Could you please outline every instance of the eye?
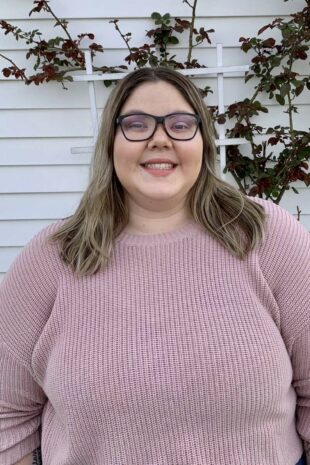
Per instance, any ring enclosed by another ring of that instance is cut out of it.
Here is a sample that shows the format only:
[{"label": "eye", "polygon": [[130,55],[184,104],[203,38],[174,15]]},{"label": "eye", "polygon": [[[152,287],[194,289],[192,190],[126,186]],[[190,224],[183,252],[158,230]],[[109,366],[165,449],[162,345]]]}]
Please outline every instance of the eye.
[{"label": "eye", "polygon": [[133,122],[128,122],[127,124],[127,128],[133,128],[140,129],[146,126],[145,123],[138,121],[131,121]]},{"label": "eye", "polygon": [[184,132],[192,130],[196,125],[196,120],[194,116],[193,115],[183,114],[178,114],[174,115],[171,115],[167,122],[169,129],[175,132]]},{"label": "eye", "polygon": [[183,121],[179,121],[175,123],[170,127],[177,130],[183,130],[189,128],[188,123],[187,123]]},{"label": "eye", "polygon": [[122,126],[125,131],[141,131],[149,128],[149,123],[147,119],[142,115],[130,115],[127,117],[123,118],[122,122]]}]

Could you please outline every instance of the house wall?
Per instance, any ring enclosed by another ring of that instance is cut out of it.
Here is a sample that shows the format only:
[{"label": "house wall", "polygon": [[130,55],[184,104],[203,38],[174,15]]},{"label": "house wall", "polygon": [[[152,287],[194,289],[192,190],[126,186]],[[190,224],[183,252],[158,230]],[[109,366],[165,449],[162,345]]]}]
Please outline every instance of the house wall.
[{"label": "house wall", "polygon": [[[87,84],[78,82],[68,84],[68,90],[63,90],[60,84],[53,82],[39,86],[25,86],[23,82],[4,78],[1,74],[0,79],[0,280],[3,276],[13,259],[36,232],[55,220],[70,215],[76,207],[88,180],[90,154],[71,154],[71,147],[92,145],[92,131]],[[97,56],[95,63],[99,65],[111,65],[124,64],[123,60],[127,53],[125,45],[109,20],[120,18],[119,26],[123,32],[132,32],[132,47],[146,42],[145,31],[153,26],[150,16],[153,11],[158,11],[162,14],[168,11],[173,16],[190,19],[190,7],[180,0],[171,0],[168,4],[165,0],[133,1],[116,0],[112,2],[53,0],[50,5],[58,16],[69,20],[69,31],[73,37],[82,32],[92,32],[96,35],[95,41],[103,45],[105,52]],[[281,0],[235,0],[198,0],[196,25],[215,29],[215,33],[211,34],[212,44],[196,48],[193,55],[207,66],[216,66],[216,42],[224,45],[224,65],[250,64],[250,56],[240,51],[238,39],[241,35],[247,37],[255,35],[258,29],[279,16],[284,17],[304,6],[304,1],[285,2]],[[48,39],[55,35],[54,20],[46,13],[34,14],[29,18],[28,13],[33,6],[32,1],[11,0],[0,5],[0,17],[24,30],[39,29]],[[296,183],[300,195],[289,192],[285,194],[281,205],[295,215],[298,205],[302,212],[301,221],[310,231],[310,190]],[[250,95],[255,81],[245,84],[242,75],[235,74],[225,78],[224,101],[226,105]],[[18,65],[32,71],[25,57],[25,43],[14,39],[0,30],[0,52],[14,60]],[[294,116],[296,127],[307,130],[309,126],[310,108],[310,92],[304,92],[298,99],[299,113]],[[265,99],[269,112],[261,122],[264,127],[280,124],[288,125],[287,116],[281,107]],[[109,90],[100,82],[95,84],[99,112],[103,109]],[[211,85],[215,91],[207,99],[210,105],[217,105],[216,78],[196,79],[197,84]],[[172,49],[179,59],[185,59],[187,44],[185,33],[179,45]],[[304,75],[309,74],[308,63],[300,63],[295,69]],[[0,57],[0,69],[10,64]]]}]

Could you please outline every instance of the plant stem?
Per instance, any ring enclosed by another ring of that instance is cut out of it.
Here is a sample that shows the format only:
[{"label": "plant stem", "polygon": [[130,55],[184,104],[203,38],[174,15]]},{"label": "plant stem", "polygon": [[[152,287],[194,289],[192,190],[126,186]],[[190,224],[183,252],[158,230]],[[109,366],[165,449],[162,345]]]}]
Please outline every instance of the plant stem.
[{"label": "plant stem", "polygon": [[196,11],[197,1],[199,0],[194,0],[194,2],[192,6],[188,1],[184,1],[192,8],[192,14],[190,26],[189,37],[189,41],[188,52],[187,61],[189,64],[192,58],[193,42],[193,32],[196,16]]},{"label": "plant stem", "polygon": [[[70,41],[74,42],[71,36],[67,30],[67,28],[63,26],[63,25],[59,19],[54,13],[52,9],[50,7],[46,1],[44,1],[45,6],[48,12],[53,16],[56,21],[62,28]],[[76,48],[78,48],[77,46]]]},{"label": "plant stem", "polygon": [[238,186],[240,189],[240,190],[243,194],[247,194],[246,190],[245,189],[242,184],[240,179],[239,176],[236,175],[234,171],[229,172],[231,173],[234,179],[238,185]]},{"label": "plant stem", "polygon": [[301,221],[300,220],[301,211],[298,205],[297,207],[297,221]]},{"label": "plant stem", "polygon": [[[292,142],[292,146],[293,148],[295,138],[294,133],[293,121],[293,117],[292,112],[293,114],[292,105],[292,99],[290,89],[291,91],[291,85],[288,94],[288,107],[289,123],[289,127],[290,137]],[[293,154],[296,152],[292,151],[291,153],[285,161],[284,165],[278,174],[278,176],[284,174],[282,173],[286,172],[290,162],[292,159],[292,152]],[[281,188],[280,192],[275,201],[276,204],[279,204],[284,194],[287,189],[286,190],[286,185]],[[291,54],[290,53],[289,66],[289,73],[291,73],[293,64],[293,55],[294,47]]]},{"label": "plant stem", "polygon": [[[114,21],[109,21],[114,23],[115,28],[120,35],[124,41],[130,54],[132,54],[132,51],[129,45],[128,40],[124,34],[123,35],[120,29],[117,24],[116,20]],[[140,67],[139,64],[138,67]]]},{"label": "plant stem", "polygon": [[0,57],[1,57],[6,60],[8,61],[16,68],[20,71],[22,80],[27,80],[27,78],[23,70],[20,69],[13,61],[2,54],[0,52]]},{"label": "plant stem", "polygon": [[[290,134],[292,142],[294,142],[295,136],[294,136],[293,117],[292,103],[291,90],[291,85],[288,94],[288,110],[289,120]],[[289,62],[289,71],[291,74],[293,63],[293,59],[292,55],[293,53],[292,51]]]},{"label": "plant stem", "polygon": [[283,186],[280,191],[279,195],[277,197],[274,201],[274,203],[279,204],[282,199],[282,198],[284,194],[287,189],[286,190],[286,186]]}]

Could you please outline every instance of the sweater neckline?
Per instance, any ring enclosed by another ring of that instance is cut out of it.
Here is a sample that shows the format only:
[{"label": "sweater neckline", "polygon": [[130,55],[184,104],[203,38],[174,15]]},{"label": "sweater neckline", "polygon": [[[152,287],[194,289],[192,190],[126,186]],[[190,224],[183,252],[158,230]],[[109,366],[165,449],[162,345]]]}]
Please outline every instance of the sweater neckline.
[{"label": "sweater neckline", "polygon": [[182,240],[187,237],[191,236],[199,230],[203,230],[202,226],[201,226],[192,219],[189,219],[181,226],[174,230],[168,232],[158,233],[142,234],[144,233],[133,233],[122,231],[119,236],[115,240],[115,244],[120,244],[140,246],[165,245],[163,244],[178,242]]}]

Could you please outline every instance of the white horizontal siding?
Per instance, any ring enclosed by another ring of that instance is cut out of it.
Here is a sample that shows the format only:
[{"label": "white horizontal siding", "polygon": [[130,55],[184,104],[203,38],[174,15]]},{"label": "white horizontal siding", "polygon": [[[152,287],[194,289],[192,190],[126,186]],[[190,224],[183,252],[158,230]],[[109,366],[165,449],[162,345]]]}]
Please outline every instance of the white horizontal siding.
[{"label": "white horizontal siding", "polygon": [[[211,43],[223,43],[224,46],[238,45],[240,36],[246,37],[255,35],[262,25],[270,22],[270,18],[266,16],[262,17],[258,17],[250,16],[236,19],[236,18],[226,16],[217,18],[197,18],[194,25],[198,28],[203,27],[207,30],[214,28],[215,32],[210,34]],[[80,20],[76,19],[69,22],[68,30],[73,38],[82,32],[92,32],[95,36],[95,42],[100,43],[104,49],[127,49],[123,39],[115,29],[114,24],[110,23],[108,19],[104,20]],[[146,30],[154,28],[154,21],[148,18],[135,18],[133,19],[124,19],[120,20],[118,25],[123,33],[132,32],[132,36],[130,40],[130,46],[135,47],[151,41],[146,36]],[[36,26],[43,34],[45,39],[55,38],[56,32],[62,36],[62,31],[56,31],[54,27],[54,21],[49,19],[47,20],[36,20]],[[25,49],[25,41],[20,40],[16,41],[13,36],[9,34],[1,38],[1,49],[14,50]],[[14,26],[17,26],[23,30],[29,30],[33,24],[33,20],[26,19],[14,21]],[[175,48],[188,46],[188,32],[180,34],[175,33],[179,40],[179,44]],[[262,37],[271,35],[280,39],[280,34],[276,30],[271,32],[265,32]],[[90,43],[89,39],[84,38],[82,43],[85,47]],[[102,56],[104,61],[104,53],[98,55]]]},{"label": "white horizontal siding", "polygon": [[[105,49],[103,53],[98,53],[94,59],[94,66],[116,66],[121,64],[125,64],[124,59],[128,54],[128,50],[123,48]],[[242,52],[239,45],[231,46],[226,45],[223,51],[223,61],[226,66],[250,64],[251,58],[255,55],[250,51],[247,53]],[[216,62],[216,53],[215,40],[212,45],[198,47],[193,50],[193,57],[206,66],[213,66]],[[33,75],[33,66],[35,62],[35,58],[26,59],[26,49],[21,49],[17,50],[13,48],[11,49],[2,49],[3,54],[10,57],[17,63],[20,68],[25,68]],[[183,62],[187,59],[187,46],[178,46],[169,49],[172,55],[176,55],[176,60]],[[294,71],[305,76],[309,74],[309,62],[300,60],[294,64]],[[24,86],[29,93],[32,89],[39,90],[42,86],[37,87],[33,84],[30,86]],[[7,61],[0,57],[0,69],[9,65]],[[10,81],[15,82],[19,82],[12,78],[6,79],[1,73],[0,79],[6,83]],[[58,84],[55,88],[59,89],[62,85]],[[54,84],[50,82],[48,88]],[[44,95],[43,90],[41,95]]]},{"label": "white horizontal siding", "polygon": [[62,192],[58,193],[40,193],[4,194],[0,195],[0,220],[12,220],[55,219],[64,218],[72,214],[77,207],[82,194],[81,192],[72,193],[72,192]]},{"label": "white horizontal siding", "polygon": [[64,192],[81,192],[86,188],[88,181],[88,166],[63,165],[65,166],[38,166],[2,167],[0,171],[0,193],[33,193]]},{"label": "white horizontal siding", "polygon": [[[15,208],[12,220],[15,218],[16,214],[20,214],[20,220],[16,221],[4,220],[0,221],[0,274],[6,272],[11,262],[17,255],[21,249],[30,239],[33,235],[47,225],[59,218],[64,218],[70,215],[74,211],[78,204],[81,194],[57,194],[17,195],[10,195],[2,199],[9,213]],[[310,208],[308,200],[309,196],[308,190],[304,188],[299,188],[299,195],[292,196],[286,193],[280,206],[290,211],[296,218],[297,214],[297,206],[302,209],[301,223],[310,230]],[[0,200],[0,210],[7,218],[11,217],[3,210]],[[49,216],[50,220],[45,220]],[[35,216],[36,220],[31,219]]]},{"label": "white horizontal siding", "polygon": [[6,138],[0,139],[0,171],[2,166],[16,166],[20,165],[24,166],[31,165],[88,165],[90,162],[90,154],[70,154],[71,147],[90,146],[93,144],[93,139],[89,137],[81,138],[72,138],[66,137],[64,138]]},{"label": "white horizontal siding", "polygon": [[[67,83],[67,92],[57,83],[51,83],[40,86],[27,86],[13,79],[5,79],[1,74],[0,84],[0,281],[17,254],[36,232],[57,219],[66,217],[73,213],[87,184],[90,154],[71,154],[71,147],[93,145],[87,85],[83,83]],[[119,25],[123,32],[132,32],[131,46],[136,46],[148,41],[144,31],[154,26],[149,16],[153,11],[170,12],[172,16],[189,18],[190,8],[180,0],[171,1],[157,0],[147,2],[116,0],[112,2],[100,2],[96,0],[69,2],[54,0],[52,7],[59,16],[70,20],[69,30],[73,37],[82,32],[93,32],[96,36],[95,41],[102,44],[105,51],[94,59],[97,66],[124,64],[124,58],[128,53],[124,43],[109,20],[121,17]],[[285,2],[281,0],[266,1],[240,0],[233,2],[229,0],[198,0],[196,26],[215,29],[215,33],[211,34],[212,44],[198,47],[193,52],[193,56],[207,66],[214,66],[216,62],[215,43],[224,43],[224,65],[250,64],[251,54],[244,54],[239,47],[239,36],[254,36],[258,29],[276,17],[284,17],[304,7],[304,1]],[[48,39],[56,34],[63,35],[61,29],[53,27],[54,23],[47,14],[34,14],[29,19],[28,12],[34,6],[32,1],[11,0],[0,5],[0,17],[26,30],[40,29]],[[310,213],[309,190],[297,183],[300,194],[286,193],[280,205],[296,215],[298,205],[302,212],[301,221],[310,231]],[[33,61],[25,59],[25,43],[6,36],[0,30],[0,51],[33,74],[31,67]],[[224,100],[225,106],[252,94],[255,81],[244,84],[242,76],[234,75],[224,78],[225,91]],[[258,121],[264,128],[278,124],[288,125],[284,109],[262,97],[262,104],[268,104],[270,113],[261,117]],[[310,93],[304,93],[296,100],[300,107],[299,114],[293,116],[297,128],[307,130],[310,118]],[[187,34],[181,34],[179,44],[169,51],[183,62],[187,55]],[[209,106],[218,103],[215,77],[195,80],[196,84],[202,86],[209,85],[215,92],[207,98]],[[96,82],[97,102],[100,114],[110,91],[102,83]],[[309,75],[308,63],[300,61],[294,69],[302,75]],[[10,64],[0,58],[0,69]],[[265,36],[272,35],[272,31],[266,31]]]},{"label": "white horizontal siding", "polygon": [[[14,259],[18,254],[22,248],[33,236],[43,228],[54,221],[40,220],[42,221],[0,221],[0,240],[1,244],[0,251],[0,274],[6,272]],[[308,193],[305,189],[301,189],[297,199],[293,200],[292,196],[285,196],[281,205],[281,206],[291,212],[296,218],[297,214],[297,207],[307,199]],[[302,215],[301,222],[304,226],[310,229],[310,213],[308,207],[306,215]]]},{"label": "white horizontal siding", "polygon": [[[90,111],[86,109],[74,109],[26,110],[2,110],[0,113],[0,138],[17,138],[54,137],[92,137],[92,129]],[[288,126],[287,114],[284,113],[284,109],[279,106],[269,106],[269,113],[264,114],[263,118],[259,117],[254,118],[253,121],[259,122],[264,127],[274,126],[275,122],[284,126]],[[308,130],[309,124],[309,106],[305,105],[301,105],[299,109],[299,113],[294,115],[294,120],[296,127],[302,130]]]},{"label": "white horizontal siding", "polygon": [[[89,109],[89,96],[87,86],[82,82],[75,82],[69,85],[68,90],[63,90],[59,84],[54,82],[40,87],[33,86],[27,87],[21,81],[12,80],[8,82],[0,81],[0,95],[3,93],[0,103],[0,109],[26,110],[31,109]],[[243,99],[245,94],[249,95],[253,95],[255,86],[258,82],[253,79],[244,84],[244,76],[235,76],[227,75],[224,80],[224,103],[226,107],[233,101],[238,101]],[[206,99],[209,106],[217,105],[218,100],[217,93],[217,81],[215,77],[207,77],[205,78],[195,78],[194,81],[197,86],[204,87],[208,84],[213,92],[208,95]],[[110,92],[110,88],[106,88],[101,81],[95,83],[97,106],[102,108]],[[305,91],[294,100],[297,105],[310,105],[310,92]],[[279,106],[275,100],[271,102],[265,94],[259,97],[262,104],[268,106]],[[24,103],[21,109],[21,102]],[[2,87],[5,91],[1,92]]]},{"label": "white horizontal siding", "polygon": [[296,187],[299,193],[297,194],[289,192],[286,192],[280,204],[282,208],[284,208],[292,214],[297,214],[297,205],[301,211],[301,215],[310,215],[310,204],[309,199],[310,193],[309,188],[303,187]]},{"label": "white horizontal siding", "polygon": [[[310,231],[310,215],[301,215],[300,221],[303,226],[309,231]],[[297,220],[297,214],[294,213],[293,215]]]},{"label": "white horizontal siding", "polygon": [[0,242],[3,248],[7,247],[21,247],[25,245],[33,236],[41,230],[46,227],[50,224],[54,222],[54,220],[30,220],[16,221],[12,220],[10,221],[0,221]]},{"label": "white horizontal siding", "polygon": [[[70,18],[110,18],[119,17],[123,18],[140,17],[148,17],[154,11],[158,11],[162,13],[168,12],[174,16],[185,16],[189,14],[189,7],[180,0],[173,0],[168,3],[167,0],[145,1],[137,0],[132,0],[129,2],[122,0],[114,0],[113,2],[93,0],[89,0],[85,2],[78,0],[75,2],[65,2],[61,0],[53,0],[52,8],[61,17]],[[263,1],[251,0],[240,0],[233,2],[230,0],[199,0],[197,7],[197,16],[214,17],[226,16],[229,17],[241,17],[249,15],[256,16],[269,15],[276,16],[288,14],[292,11],[296,11],[304,7],[304,1],[300,0],[294,0],[294,2],[284,2],[281,0]],[[31,1],[10,0],[10,2],[4,2],[1,6],[1,17],[9,19],[22,19],[26,17],[28,12],[33,6]],[[48,14],[44,13],[39,14],[34,13],[32,18],[44,17],[48,17]]]},{"label": "white horizontal siding", "polygon": [[1,247],[0,250],[0,273],[3,273],[7,271],[10,265],[17,256],[21,250],[23,248],[21,247]]}]

